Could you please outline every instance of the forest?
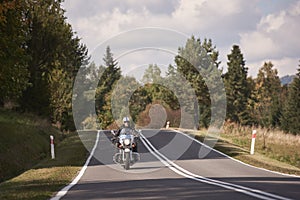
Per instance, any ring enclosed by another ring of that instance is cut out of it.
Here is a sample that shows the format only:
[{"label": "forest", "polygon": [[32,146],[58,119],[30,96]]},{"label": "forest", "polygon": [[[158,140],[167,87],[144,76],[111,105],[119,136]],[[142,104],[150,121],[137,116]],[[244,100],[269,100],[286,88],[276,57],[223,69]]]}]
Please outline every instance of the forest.
[{"label": "forest", "polygon": [[[287,133],[300,134],[300,64],[297,73],[290,84],[282,84],[276,68],[271,61],[266,61],[260,68],[256,78],[250,77],[242,51],[238,45],[233,44],[231,50],[227,56],[227,71],[220,69],[219,52],[211,39],[192,36],[178,49],[178,54],[174,58],[174,65],[169,64],[168,71],[164,75],[157,64],[150,63],[141,80],[136,80],[133,76],[123,76],[121,67],[113,55],[113,50],[108,46],[103,57],[103,64],[98,66],[90,59],[87,48],[73,30],[71,25],[66,21],[65,12],[61,5],[61,1],[51,0],[41,1],[5,0],[0,2],[0,105],[2,109],[33,113],[46,118],[60,130],[75,130],[72,105],[73,87],[77,73],[81,68],[85,73],[83,89],[86,93],[83,98],[77,101],[87,105],[91,101],[95,101],[95,108],[90,107],[91,111],[96,110],[96,118],[102,129],[115,127],[115,120],[124,115],[130,115],[136,124],[145,124],[150,105],[156,103],[163,105],[167,111],[168,119],[175,126],[179,126],[180,122],[181,109],[188,113],[193,113],[192,125],[197,129],[207,128],[213,123],[220,123],[212,120],[212,113],[217,109],[212,106],[213,101],[226,102],[226,122],[234,123],[244,126],[258,126],[269,129],[273,128],[280,129]],[[212,101],[210,83],[217,77],[219,73],[225,89],[226,99],[215,97]],[[89,92],[90,86],[95,79],[99,78],[99,74],[101,74],[95,93]],[[169,88],[180,88],[185,91],[192,90],[194,95],[188,95],[184,92],[175,93]],[[94,117],[86,115],[79,119],[83,124],[88,124]],[[178,74],[188,82],[189,88],[181,87]],[[208,80],[206,76],[212,67],[218,69]],[[122,105],[128,103],[122,101],[130,99],[125,110]],[[166,81],[169,85],[159,84]],[[208,57],[210,62],[206,63]],[[136,87],[134,91],[129,90]],[[183,103],[179,99],[184,99]]]}]

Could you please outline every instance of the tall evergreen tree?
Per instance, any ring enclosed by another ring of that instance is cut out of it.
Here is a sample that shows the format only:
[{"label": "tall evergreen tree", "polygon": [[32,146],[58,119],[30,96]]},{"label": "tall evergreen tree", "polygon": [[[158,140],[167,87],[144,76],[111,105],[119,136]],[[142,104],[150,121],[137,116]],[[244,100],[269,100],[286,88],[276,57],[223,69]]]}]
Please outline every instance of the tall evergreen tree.
[{"label": "tall evergreen tree", "polygon": [[247,112],[247,104],[250,93],[249,87],[247,79],[247,73],[248,69],[245,66],[245,61],[238,45],[233,45],[231,52],[228,56],[228,71],[225,73],[224,78],[225,85],[227,98],[227,118],[235,122],[243,124],[247,124],[249,120],[249,115]]},{"label": "tall evergreen tree", "polygon": [[299,65],[297,74],[293,81],[289,86],[288,91],[288,96],[287,101],[284,107],[283,115],[281,119],[281,125],[282,129],[288,132],[295,134],[300,134],[300,65]]},{"label": "tall evergreen tree", "polygon": [[111,109],[111,97],[114,87],[115,83],[121,78],[121,71],[116,60],[113,58],[113,54],[109,46],[107,46],[105,55],[104,56],[103,60],[105,65],[105,69],[99,81],[98,86],[96,90],[95,101],[96,105],[96,109],[98,116],[98,117],[103,129],[104,128],[106,127],[113,122],[113,117]]},{"label": "tall evergreen tree", "polygon": [[146,69],[144,74],[142,78],[142,82],[145,84],[150,83],[159,83],[162,79],[161,75],[161,71],[157,65],[155,64],[150,64],[148,68]]},{"label": "tall evergreen tree", "polygon": [[97,83],[99,75],[104,71],[104,67],[102,68],[97,67],[95,63],[93,62],[92,62],[88,65],[83,65],[80,69],[78,74],[76,77],[76,85],[73,89],[73,97],[72,104],[73,102],[72,114],[77,117],[74,118],[74,119],[77,125],[84,125],[83,121],[87,120],[92,117],[95,122],[97,117],[93,115],[95,111],[95,107],[94,107],[92,102],[96,101],[95,100],[95,91],[91,89],[94,88],[96,83]]},{"label": "tall evergreen tree", "polygon": [[277,74],[278,74],[277,70],[273,68],[273,64],[270,62],[264,63],[263,67],[259,70],[256,80],[256,84],[254,93],[256,97],[256,103],[254,107],[255,111],[255,115],[257,119],[259,124],[264,127],[274,127],[279,125],[279,121],[281,113],[281,104],[280,100],[281,86],[280,79]]},{"label": "tall evergreen tree", "polygon": [[193,35],[190,39],[188,39],[184,47],[179,48],[178,53],[179,55],[175,57],[175,62],[177,67],[177,71],[190,82],[193,88],[195,89],[196,97],[193,101],[194,101],[194,107],[192,112],[195,114],[194,119],[195,124],[195,128],[198,128],[198,125],[202,127],[208,127],[210,120],[211,108],[210,110],[211,102],[209,92],[204,79],[203,75],[198,71],[208,67],[207,59],[206,58],[208,54],[214,63],[218,63],[218,51],[212,45],[211,40],[204,40],[204,43],[201,43],[200,39],[196,39]]}]

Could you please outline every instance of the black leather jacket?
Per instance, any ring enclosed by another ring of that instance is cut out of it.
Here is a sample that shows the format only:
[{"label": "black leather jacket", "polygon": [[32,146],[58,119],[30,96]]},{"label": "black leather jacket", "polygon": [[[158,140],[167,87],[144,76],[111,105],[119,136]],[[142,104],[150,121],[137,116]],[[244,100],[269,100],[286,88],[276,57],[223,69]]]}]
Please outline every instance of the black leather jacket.
[{"label": "black leather jacket", "polygon": [[131,129],[132,133],[135,137],[138,137],[139,136],[139,132],[132,127],[130,126],[126,127],[123,125],[119,128],[121,129],[118,129],[115,135],[115,137],[118,137],[121,133],[121,132],[124,128],[128,128]]}]

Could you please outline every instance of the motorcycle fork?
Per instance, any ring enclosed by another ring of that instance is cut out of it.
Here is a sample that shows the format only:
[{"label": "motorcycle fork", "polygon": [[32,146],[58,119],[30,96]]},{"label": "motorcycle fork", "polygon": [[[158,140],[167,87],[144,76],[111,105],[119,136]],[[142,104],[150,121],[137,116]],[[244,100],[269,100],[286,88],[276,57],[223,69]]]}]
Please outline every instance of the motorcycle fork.
[{"label": "motorcycle fork", "polygon": [[[125,158],[125,149],[119,151],[122,151],[122,159],[124,162]],[[130,152],[130,160],[132,160],[132,150],[130,150],[129,154]]]}]

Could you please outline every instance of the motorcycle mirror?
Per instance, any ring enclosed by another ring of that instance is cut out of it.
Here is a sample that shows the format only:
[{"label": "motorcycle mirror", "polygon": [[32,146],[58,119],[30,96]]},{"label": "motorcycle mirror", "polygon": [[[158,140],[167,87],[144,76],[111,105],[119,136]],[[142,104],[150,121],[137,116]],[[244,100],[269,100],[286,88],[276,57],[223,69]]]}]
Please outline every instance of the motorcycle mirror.
[{"label": "motorcycle mirror", "polygon": [[112,129],[111,132],[114,136],[115,134],[115,133]]}]

